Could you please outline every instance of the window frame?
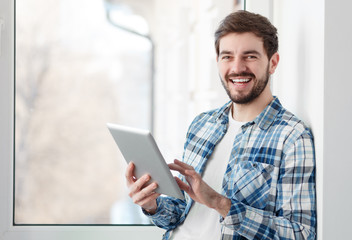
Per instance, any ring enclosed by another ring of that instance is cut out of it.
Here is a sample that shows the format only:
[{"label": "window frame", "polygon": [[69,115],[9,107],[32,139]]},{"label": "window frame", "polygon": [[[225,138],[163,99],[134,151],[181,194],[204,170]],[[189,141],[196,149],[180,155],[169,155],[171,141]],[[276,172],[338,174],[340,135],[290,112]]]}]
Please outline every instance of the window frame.
[{"label": "window frame", "polygon": [[14,126],[15,88],[15,0],[0,0],[0,19],[4,23],[1,29],[0,50],[0,111],[1,115],[0,120],[0,211],[0,240],[35,239],[75,239],[80,238],[89,240],[94,239],[139,239],[143,237],[145,239],[160,239],[164,230],[148,225],[144,226],[88,225],[14,225],[14,168],[15,164],[14,157]]}]

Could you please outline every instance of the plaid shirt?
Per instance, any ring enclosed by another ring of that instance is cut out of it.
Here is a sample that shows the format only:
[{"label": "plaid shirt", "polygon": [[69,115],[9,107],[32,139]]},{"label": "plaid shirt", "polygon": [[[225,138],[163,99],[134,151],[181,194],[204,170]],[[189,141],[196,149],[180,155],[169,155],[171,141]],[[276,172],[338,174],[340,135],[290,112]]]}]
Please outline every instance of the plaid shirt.
[{"label": "plaid shirt", "polygon": [[[315,239],[316,219],[315,176],[315,157],[312,134],[304,124],[292,114],[283,108],[278,99],[274,99],[252,122],[245,123],[236,136],[226,171],[223,179],[222,194],[230,199],[232,204],[228,215],[224,218],[219,215],[219,219],[222,226],[222,239]],[[193,166],[198,173],[202,174],[207,162],[215,147],[227,131],[229,110],[231,106],[231,101],[221,108],[204,113],[195,118],[188,131],[184,151],[183,161]],[[186,200],[182,201],[178,199],[162,196],[157,199],[158,208],[156,214],[149,217],[155,225],[168,230],[162,239],[169,239],[171,231],[184,221],[194,201],[186,194]]]}]

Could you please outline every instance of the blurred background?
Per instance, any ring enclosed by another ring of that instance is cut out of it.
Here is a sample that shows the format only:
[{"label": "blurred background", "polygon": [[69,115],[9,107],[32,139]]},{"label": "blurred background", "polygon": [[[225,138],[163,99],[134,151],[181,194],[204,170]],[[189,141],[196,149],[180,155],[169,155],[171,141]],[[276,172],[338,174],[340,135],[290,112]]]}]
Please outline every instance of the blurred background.
[{"label": "blurred background", "polygon": [[244,7],[244,1],[222,0],[183,0],[179,1],[163,0],[54,0],[16,0],[16,49],[15,178],[15,224],[150,224],[128,198],[124,180],[125,163],[106,126],[108,122],[152,130],[161,151],[167,161],[182,157],[183,145],[188,125],[198,113],[220,106],[228,100],[220,83],[216,66],[213,34],[221,19],[229,13]]}]

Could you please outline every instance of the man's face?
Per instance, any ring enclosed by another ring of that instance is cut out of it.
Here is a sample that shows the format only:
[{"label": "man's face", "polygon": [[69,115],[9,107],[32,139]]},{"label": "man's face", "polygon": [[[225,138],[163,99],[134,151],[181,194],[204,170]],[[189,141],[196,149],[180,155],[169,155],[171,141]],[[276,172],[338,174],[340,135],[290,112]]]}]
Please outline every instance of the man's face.
[{"label": "man's face", "polygon": [[219,55],[217,59],[220,77],[223,85],[230,98],[234,103],[243,104],[249,103],[266,91],[270,91],[268,84],[269,77],[275,70],[278,60],[278,55],[277,53],[269,60],[265,51],[262,40],[252,33],[230,33],[220,39],[219,50]]}]

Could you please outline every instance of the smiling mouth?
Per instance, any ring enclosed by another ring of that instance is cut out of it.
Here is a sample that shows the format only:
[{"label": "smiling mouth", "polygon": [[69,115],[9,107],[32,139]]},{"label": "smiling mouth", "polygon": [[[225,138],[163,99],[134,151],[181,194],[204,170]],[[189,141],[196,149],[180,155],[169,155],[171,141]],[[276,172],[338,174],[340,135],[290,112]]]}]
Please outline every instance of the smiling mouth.
[{"label": "smiling mouth", "polygon": [[233,73],[226,76],[226,79],[234,84],[242,85],[247,83],[251,81],[251,80],[255,78],[255,75],[249,72],[243,72],[239,73],[236,73],[238,74]]},{"label": "smiling mouth", "polygon": [[252,79],[250,78],[243,78],[239,79],[228,79],[234,83],[242,84],[247,83]]}]

